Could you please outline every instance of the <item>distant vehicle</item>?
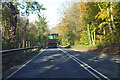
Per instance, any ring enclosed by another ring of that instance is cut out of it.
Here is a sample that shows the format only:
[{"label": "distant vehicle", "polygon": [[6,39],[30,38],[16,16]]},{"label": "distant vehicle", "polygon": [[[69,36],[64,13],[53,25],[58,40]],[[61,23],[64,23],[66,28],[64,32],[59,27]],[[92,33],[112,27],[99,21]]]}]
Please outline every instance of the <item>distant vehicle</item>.
[{"label": "distant vehicle", "polygon": [[48,34],[48,48],[57,48],[58,42],[58,34],[56,33],[52,34]]}]

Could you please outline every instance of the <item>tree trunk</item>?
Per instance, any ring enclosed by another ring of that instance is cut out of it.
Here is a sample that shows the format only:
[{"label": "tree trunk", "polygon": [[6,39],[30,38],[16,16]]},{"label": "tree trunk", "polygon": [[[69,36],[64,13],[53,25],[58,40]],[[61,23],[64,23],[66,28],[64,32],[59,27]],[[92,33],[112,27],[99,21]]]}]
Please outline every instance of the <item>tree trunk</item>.
[{"label": "tree trunk", "polygon": [[91,42],[93,46],[95,44],[93,43],[94,41],[93,42],[94,38],[92,31],[91,34]]},{"label": "tree trunk", "polygon": [[92,44],[91,40],[91,36],[89,26],[89,25],[88,23],[87,28],[89,39],[89,44],[91,45]]},{"label": "tree trunk", "polygon": [[30,41],[28,41],[28,47],[30,47]]},{"label": "tree trunk", "polygon": [[[108,23],[109,21],[108,25],[111,35],[113,33],[112,28],[110,24],[110,19],[108,18]],[[107,7],[108,16],[109,17],[109,11]]]},{"label": "tree trunk", "polygon": [[25,47],[25,40],[23,39],[22,49],[23,48]]},{"label": "tree trunk", "polygon": [[103,34],[105,37],[105,27],[103,27]]},{"label": "tree trunk", "polygon": [[115,28],[114,19],[112,13],[112,0],[111,3],[110,9],[111,13],[111,19],[113,28]]},{"label": "tree trunk", "polygon": [[18,5],[13,5],[11,1],[10,4],[10,8],[12,12],[11,15],[10,19],[11,25],[11,29],[12,37],[11,35],[12,41],[10,42],[13,42],[15,37],[16,30],[17,22],[17,8],[16,10],[17,6]]},{"label": "tree trunk", "polygon": [[93,45],[95,45],[96,39],[95,34],[95,30],[94,32],[93,35],[94,33],[94,38]]},{"label": "tree trunk", "polygon": [[102,11],[102,9],[100,5],[98,4],[100,3],[97,3],[100,10]]}]

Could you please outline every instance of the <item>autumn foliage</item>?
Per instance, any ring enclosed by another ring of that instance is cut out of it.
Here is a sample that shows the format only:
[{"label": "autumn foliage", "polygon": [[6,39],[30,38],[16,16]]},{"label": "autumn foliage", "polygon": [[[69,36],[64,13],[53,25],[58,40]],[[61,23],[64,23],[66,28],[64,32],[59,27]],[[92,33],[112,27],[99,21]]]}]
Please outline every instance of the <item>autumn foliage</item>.
[{"label": "autumn foliage", "polygon": [[62,17],[62,21],[61,22],[57,27],[59,29],[59,33],[60,37],[59,39],[61,43],[61,45],[77,45],[81,44],[88,45],[99,45],[104,46],[114,44],[120,44],[120,2],[79,2],[72,4],[70,8],[65,11],[64,12],[64,17]]}]

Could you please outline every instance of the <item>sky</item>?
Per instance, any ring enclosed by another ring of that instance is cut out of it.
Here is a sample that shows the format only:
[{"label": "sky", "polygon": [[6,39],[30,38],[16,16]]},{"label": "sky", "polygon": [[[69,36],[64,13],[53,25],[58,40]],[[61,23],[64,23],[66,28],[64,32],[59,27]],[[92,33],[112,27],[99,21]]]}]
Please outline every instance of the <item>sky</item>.
[{"label": "sky", "polygon": [[[43,4],[43,8],[44,7],[48,10],[41,11],[41,14],[45,14],[43,15],[47,17],[46,20],[48,23],[49,24],[47,24],[49,29],[53,28],[54,27],[59,23],[60,23],[60,16],[61,18],[60,11],[58,10],[62,10],[59,8],[63,8],[64,3],[67,2],[69,1],[68,0],[67,0],[35,0],[41,4]],[[29,16],[30,22],[32,22],[36,20],[37,20],[37,16],[34,14],[32,14]],[[71,1],[73,0],[69,0],[70,1]],[[58,15],[58,13],[59,13],[59,14]]]}]

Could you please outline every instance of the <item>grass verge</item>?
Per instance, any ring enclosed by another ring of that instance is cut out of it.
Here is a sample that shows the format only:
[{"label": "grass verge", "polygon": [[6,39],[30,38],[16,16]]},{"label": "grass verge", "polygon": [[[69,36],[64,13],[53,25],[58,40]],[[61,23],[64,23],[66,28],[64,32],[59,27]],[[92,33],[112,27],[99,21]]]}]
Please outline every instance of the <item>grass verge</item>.
[{"label": "grass verge", "polygon": [[70,50],[71,49],[77,49],[75,50],[86,52],[90,54],[96,55],[100,57],[107,58],[115,61],[119,63],[120,63],[120,45],[116,44],[111,44],[113,45],[108,45],[104,46],[100,47],[102,46],[99,46],[95,45],[97,46],[85,45],[77,45],[71,46]]},{"label": "grass verge", "polygon": [[7,55],[2,55],[2,72],[5,73],[3,72],[7,71],[12,68],[18,65],[21,65],[22,64],[33,57],[34,56],[39,53],[39,50],[31,51],[33,50],[27,50],[23,51],[19,51],[10,53],[7,53]]},{"label": "grass verge", "polygon": [[90,49],[97,49],[97,45],[92,46],[94,45],[74,45],[70,47],[72,48],[71,49],[83,50]]}]

